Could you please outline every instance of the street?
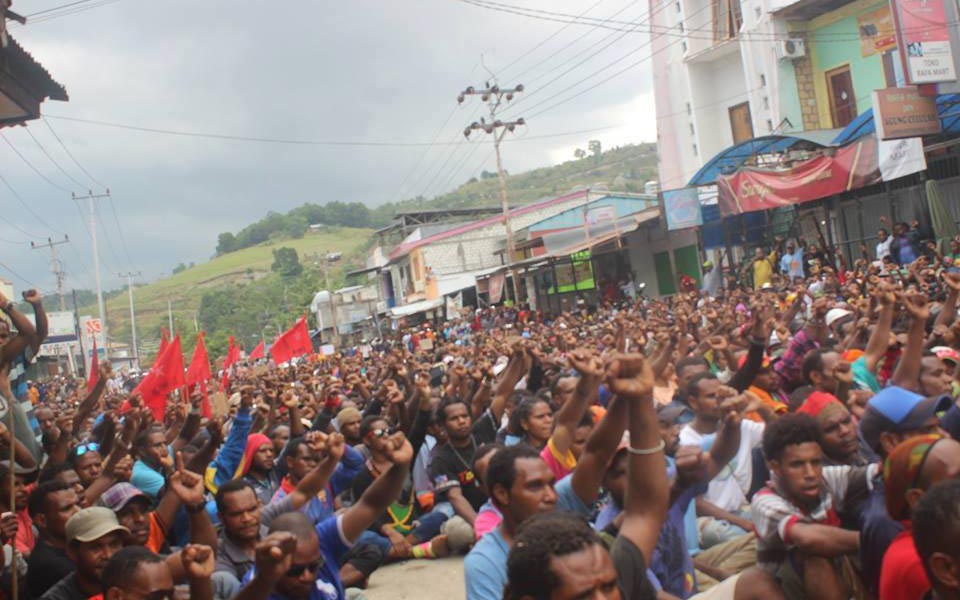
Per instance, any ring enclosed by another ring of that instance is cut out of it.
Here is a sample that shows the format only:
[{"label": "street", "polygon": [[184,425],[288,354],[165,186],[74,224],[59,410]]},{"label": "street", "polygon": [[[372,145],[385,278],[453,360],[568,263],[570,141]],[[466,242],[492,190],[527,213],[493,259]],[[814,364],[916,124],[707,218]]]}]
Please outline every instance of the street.
[{"label": "street", "polygon": [[461,600],[465,598],[463,578],[463,558],[458,556],[435,560],[412,560],[394,564],[381,568],[372,575],[370,586],[365,592],[368,600]]}]

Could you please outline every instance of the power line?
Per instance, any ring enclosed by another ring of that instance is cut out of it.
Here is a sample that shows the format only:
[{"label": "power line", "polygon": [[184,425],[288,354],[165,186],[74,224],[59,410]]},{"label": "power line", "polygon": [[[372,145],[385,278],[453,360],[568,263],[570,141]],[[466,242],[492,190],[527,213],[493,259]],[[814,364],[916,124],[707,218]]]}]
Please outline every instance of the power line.
[{"label": "power line", "polygon": [[[455,146],[460,144],[452,142],[381,142],[298,140],[277,138],[264,138],[260,137],[170,130],[71,117],[47,115],[48,118],[58,119],[115,128],[132,130],[150,133],[188,137],[194,137],[258,143],[268,143],[315,146],[363,146],[386,147],[418,147],[439,145],[446,146]],[[604,127],[523,137],[512,141],[546,139],[586,133],[615,127],[618,125],[609,125]]]},{"label": "power line", "polygon": [[109,186],[105,185],[92,176],[75,157],[66,146],[60,137],[46,118],[42,117],[41,119],[67,155],[71,160],[84,174],[88,178],[97,186],[105,189]]},{"label": "power line", "polygon": [[72,191],[59,185],[50,179],[36,168],[10,141],[6,136],[0,133],[0,136],[30,169],[52,186],[67,193],[71,193]]},{"label": "power line", "polygon": [[[27,15],[28,20],[27,24],[33,25],[57,19],[63,17],[77,14],[100,7],[118,2],[121,0],[100,0],[91,4],[85,4],[81,6],[75,6],[71,8],[59,7],[64,9],[57,12],[49,12],[35,19],[29,19],[30,15]],[[86,0],[91,2],[94,0]]]},{"label": "power line", "polygon": [[[596,23],[600,19],[590,18],[581,19],[574,15],[528,8],[481,0],[457,0],[463,3],[485,9],[517,15],[539,20],[604,28],[614,31],[637,33],[655,33],[655,28],[662,28],[664,34],[682,36],[692,39],[700,39],[718,41],[714,35],[706,36],[691,36],[687,33],[669,34],[673,27],[652,25],[645,29],[639,30],[623,28],[635,25],[627,21],[612,21],[608,23]],[[746,32],[738,35],[736,39],[749,42],[767,42],[775,40],[788,40],[796,37],[797,32],[778,33],[774,32]],[[817,33],[803,32],[808,34],[808,41],[833,42],[847,42],[861,39],[860,34],[822,32]],[[713,26],[691,29],[687,32],[713,32]],[[927,27],[916,27],[914,31],[922,31]],[[946,23],[952,25],[957,23]]]},{"label": "power line", "polygon": [[110,208],[121,240],[121,244],[127,259],[128,264],[132,265],[133,263],[129,249],[125,239],[125,236],[123,232],[123,228],[121,227],[112,197],[113,196],[108,196],[108,203]]},{"label": "power line", "polygon": [[81,189],[85,186],[80,182],[65,170],[51,155],[34,135],[31,130],[31,128],[24,128],[25,130],[41,151],[50,161],[56,168]]},{"label": "power line", "polygon": [[[36,212],[33,209],[12,186],[6,178],[0,172],[0,180],[14,197],[23,207],[30,214],[45,228],[56,233],[65,235],[65,232],[58,230],[48,223]],[[30,236],[33,237],[42,238],[42,236]]]},{"label": "power line", "polygon": [[0,261],[0,268],[2,268],[9,272],[10,274],[19,279],[33,288],[37,287],[34,282],[24,277],[17,272],[6,264]]},{"label": "power line", "polygon": [[26,18],[29,18],[40,15],[83,4],[87,4],[96,0],[77,0],[65,4],[38,11],[25,15]]}]

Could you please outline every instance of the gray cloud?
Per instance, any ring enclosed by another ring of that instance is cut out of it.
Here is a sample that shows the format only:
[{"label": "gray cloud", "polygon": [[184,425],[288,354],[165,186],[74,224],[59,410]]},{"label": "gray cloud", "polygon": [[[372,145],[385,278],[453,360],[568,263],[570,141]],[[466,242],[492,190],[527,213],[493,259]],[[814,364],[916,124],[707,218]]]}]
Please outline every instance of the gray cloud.
[{"label": "gray cloud", "polygon": [[[48,114],[172,129],[279,138],[369,141],[429,141],[456,105],[456,93],[466,85],[481,83],[487,74],[478,64],[482,52],[489,68],[500,69],[564,25],[485,10],[453,0],[228,2],[224,0],[151,2],[125,0],[75,15],[12,29],[11,33],[69,89],[70,103],[47,102],[42,109]],[[218,232],[240,228],[270,210],[284,211],[303,202],[361,201],[371,206],[420,193],[437,194],[492,166],[488,147],[440,146],[428,150],[417,171],[407,177],[425,150],[421,147],[328,147],[261,144],[148,134],[50,118],[50,122],[72,152],[97,179],[109,185],[133,262],[127,260],[109,205],[101,205],[102,242],[105,287],[119,286],[117,271],[133,268],[152,278],[181,261],[201,261],[211,255]],[[519,171],[567,159],[572,147],[598,137],[606,146],[654,139],[649,68],[646,64],[530,121],[529,136],[617,125],[616,130],[516,143],[506,147],[506,168]],[[70,195],[47,184],[0,142],[0,171],[55,231],[68,233],[75,243],[62,248],[71,286],[93,287],[89,238]],[[516,115],[646,42],[646,36],[632,34],[555,83],[537,90],[564,69],[545,75],[558,64],[570,65],[611,32],[597,29],[562,53],[557,51],[586,30],[572,25],[504,72],[501,84],[525,70],[531,98],[518,105]],[[0,222],[2,261],[47,291],[53,287],[46,254],[28,249],[28,236]],[[25,131],[5,129],[4,133],[35,166],[60,186],[82,191],[52,165]],[[32,218],[0,185],[0,207],[5,217],[36,236],[57,235]],[[30,131],[73,177],[93,187],[71,162],[42,122],[31,122]],[[631,4],[618,18],[638,19],[647,3],[604,0],[589,15],[603,18]],[[458,108],[437,139],[451,142],[478,111],[476,103]],[[548,9],[579,14],[589,5],[583,1],[553,0]],[[59,0],[17,4],[14,8],[25,14],[59,4]],[[639,58],[643,50],[595,80]],[[556,97],[560,100],[584,88],[585,84]]]}]

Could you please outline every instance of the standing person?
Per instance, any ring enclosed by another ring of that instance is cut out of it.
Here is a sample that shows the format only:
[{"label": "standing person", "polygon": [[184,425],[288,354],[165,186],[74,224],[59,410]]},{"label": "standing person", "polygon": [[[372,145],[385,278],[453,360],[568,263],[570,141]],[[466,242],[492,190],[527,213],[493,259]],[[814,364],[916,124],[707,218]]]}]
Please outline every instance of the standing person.
[{"label": "standing person", "polygon": [[721,254],[717,253],[717,260],[716,264],[710,260],[705,261],[702,266],[703,270],[703,277],[701,290],[711,297],[716,297],[720,291],[722,286],[722,277]]},{"label": "standing person", "polygon": [[759,290],[766,284],[771,284],[775,266],[777,262],[777,253],[776,249],[772,250],[767,256],[761,247],[756,247],[753,259],[750,265],[752,276],[752,281],[754,290]]},{"label": "standing person", "polygon": [[[48,332],[48,323],[40,292],[31,289],[22,293],[23,299],[33,307],[36,326],[23,314],[18,311],[13,301],[0,294],[0,308],[10,320],[0,319],[0,366],[10,365],[9,378],[9,404],[13,413],[16,435],[19,441],[27,447],[36,462],[41,458],[42,450],[37,440],[40,434],[39,426],[34,413],[34,409],[27,396],[27,372]],[[12,333],[11,325],[16,328],[16,334]]]},{"label": "standing person", "polygon": [[780,261],[780,272],[786,275],[791,283],[798,279],[802,280],[804,276],[803,259],[804,251],[802,247],[797,247],[792,240],[786,243],[786,249]]},{"label": "standing person", "polygon": [[893,240],[886,228],[881,228],[878,230],[877,239],[878,239],[875,250],[876,256],[876,260],[881,262],[887,257],[891,256],[891,247]]}]

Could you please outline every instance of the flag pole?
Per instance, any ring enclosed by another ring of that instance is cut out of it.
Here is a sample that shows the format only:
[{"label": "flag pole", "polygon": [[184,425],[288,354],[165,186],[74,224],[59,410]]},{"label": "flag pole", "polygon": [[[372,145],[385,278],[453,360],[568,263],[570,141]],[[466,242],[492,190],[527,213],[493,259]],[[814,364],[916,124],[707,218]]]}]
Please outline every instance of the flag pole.
[{"label": "flag pole", "polygon": [[[7,413],[8,417],[8,423],[7,427],[10,435],[8,473],[10,488],[9,506],[12,513],[16,515],[16,508],[15,504],[16,500],[15,448],[16,444],[15,431],[14,407],[13,403],[17,401],[15,397],[8,399],[9,404]],[[15,535],[11,543],[11,596],[12,600],[18,600],[18,555],[16,545]]]}]

